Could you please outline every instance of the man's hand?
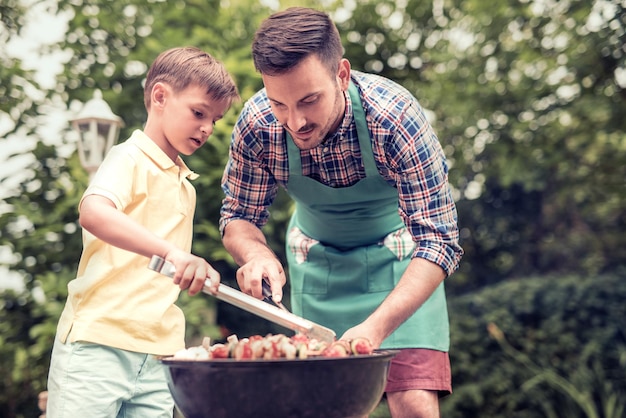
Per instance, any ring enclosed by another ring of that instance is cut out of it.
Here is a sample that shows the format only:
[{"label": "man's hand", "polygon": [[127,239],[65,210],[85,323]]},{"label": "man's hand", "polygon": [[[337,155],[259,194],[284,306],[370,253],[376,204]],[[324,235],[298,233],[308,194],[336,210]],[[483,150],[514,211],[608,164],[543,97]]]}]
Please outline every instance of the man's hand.
[{"label": "man's hand", "polygon": [[272,299],[277,303],[282,302],[283,293],[282,289],[286,281],[284,270],[279,260],[273,256],[265,257],[261,255],[251,259],[237,270],[237,281],[241,291],[254,297],[259,299],[263,299],[262,288],[262,280],[267,279],[270,284],[272,292]]},{"label": "man's hand", "polygon": [[282,265],[269,246],[261,230],[253,224],[244,220],[233,220],[225,227],[223,238],[223,244],[235,261],[241,266],[237,272],[237,281],[241,291],[262,300],[262,280],[266,279],[271,287],[273,300],[277,303],[282,301],[283,294],[282,289],[287,280]]},{"label": "man's hand", "polygon": [[367,320],[349,329],[341,336],[340,340],[352,340],[358,338],[367,338],[371,343],[373,348],[375,349],[379,348],[383,341],[385,337],[384,333],[378,332],[377,333],[376,329],[370,325]]}]

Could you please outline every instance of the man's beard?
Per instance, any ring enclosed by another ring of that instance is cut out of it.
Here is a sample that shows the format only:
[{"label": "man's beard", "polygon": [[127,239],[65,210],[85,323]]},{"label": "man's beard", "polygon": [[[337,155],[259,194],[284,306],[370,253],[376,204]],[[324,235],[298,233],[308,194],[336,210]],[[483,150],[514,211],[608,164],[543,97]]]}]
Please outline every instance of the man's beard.
[{"label": "man's beard", "polygon": [[[316,124],[311,124],[303,126],[298,132],[294,131],[287,125],[284,126],[290,133],[299,149],[303,150],[307,150],[315,148],[326,141],[330,134],[337,130],[340,125],[345,113],[345,108],[342,113],[340,104],[342,100],[345,100],[341,90],[338,89],[335,98],[333,105],[333,112],[330,118],[334,117],[332,121],[328,122],[324,127],[320,128],[320,125]],[[298,139],[298,133],[308,133],[311,129],[314,134],[315,135],[303,141]]]}]

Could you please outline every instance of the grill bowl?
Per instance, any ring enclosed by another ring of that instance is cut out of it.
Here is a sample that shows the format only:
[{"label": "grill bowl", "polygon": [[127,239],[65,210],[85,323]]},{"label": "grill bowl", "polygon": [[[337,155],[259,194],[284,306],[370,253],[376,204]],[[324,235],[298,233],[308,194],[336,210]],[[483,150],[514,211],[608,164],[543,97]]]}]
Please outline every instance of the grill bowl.
[{"label": "grill bowl", "polygon": [[167,358],[160,360],[165,368],[169,388],[179,411],[187,418],[254,417],[343,418],[367,415],[376,407],[384,391],[391,360],[398,351],[390,350],[377,350],[373,354],[334,358],[316,357],[305,359],[247,360],[219,359],[204,361],[190,361]]}]

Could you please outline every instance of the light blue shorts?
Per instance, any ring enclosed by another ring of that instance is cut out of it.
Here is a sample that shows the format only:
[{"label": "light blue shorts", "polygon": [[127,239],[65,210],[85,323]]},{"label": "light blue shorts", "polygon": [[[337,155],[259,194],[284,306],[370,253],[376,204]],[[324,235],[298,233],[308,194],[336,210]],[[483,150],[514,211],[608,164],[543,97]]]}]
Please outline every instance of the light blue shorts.
[{"label": "light blue shorts", "polygon": [[151,355],[132,352],[92,343],[80,342],[64,344],[55,338],[48,379],[48,400],[46,412],[47,418],[75,418],[79,417],[102,418],[172,418],[174,406],[173,400],[169,391],[163,366]]}]

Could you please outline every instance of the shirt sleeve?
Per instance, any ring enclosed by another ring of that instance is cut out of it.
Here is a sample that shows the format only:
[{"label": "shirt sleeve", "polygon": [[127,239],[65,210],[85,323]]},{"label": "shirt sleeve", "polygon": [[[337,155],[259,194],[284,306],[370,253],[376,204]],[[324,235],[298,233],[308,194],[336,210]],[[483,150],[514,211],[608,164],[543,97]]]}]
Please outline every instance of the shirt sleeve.
[{"label": "shirt sleeve", "polygon": [[107,154],[83,195],[81,201],[88,195],[97,195],[105,197],[112,201],[118,210],[122,210],[132,202],[133,198],[133,184],[132,179],[135,178],[134,172],[136,165],[134,161],[124,149],[128,147],[120,145],[112,148]]},{"label": "shirt sleeve", "polygon": [[457,269],[463,251],[459,244],[459,234],[456,208],[448,182],[448,169],[445,156],[437,137],[418,102],[415,100],[408,103],[391,141],[386,141],[385,152],[393,173],[399,194],[399,212],[417,245],[412,257],[419,257],[440,265],[449,276]]},{"label": "shirt sleeve", "polygon": [[253,120],[249,117],[250,109],[244,109],[239,117],[232,134],[229,157],[222,179],[221,186],[225,195],[220,212],[220,221],[219,225],[222,235],[227,224],[234,220],[246,220],[260,227],[266,224],[269,217],[269,208],[274,200],[277,193],[278,186],[274,177],[270,172],[265,161],[265,151],[262,144],[264,134],[255,131]]}]

